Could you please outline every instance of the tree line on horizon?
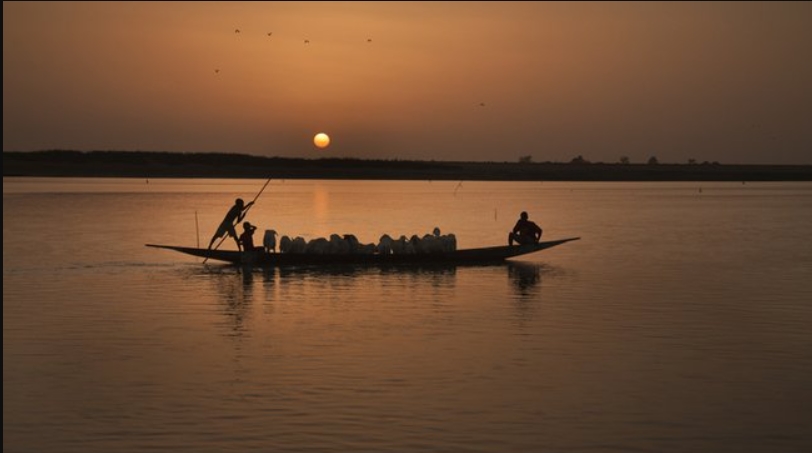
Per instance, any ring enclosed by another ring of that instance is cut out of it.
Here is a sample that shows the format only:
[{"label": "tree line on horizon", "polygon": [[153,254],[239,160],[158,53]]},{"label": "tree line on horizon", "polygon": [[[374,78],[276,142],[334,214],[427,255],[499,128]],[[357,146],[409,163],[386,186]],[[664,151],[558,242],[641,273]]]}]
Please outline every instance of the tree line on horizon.
[{"label": "tree line on horizon", "polygon": [[298,158],[268,157],[244,154],[131,151],[90,151],[49,150],[26,152],[3,151],[3,175],[9,176],[212,177],[262,177],[291,178],[441,180],[564,181],[797,181],[812,181],[812,165],[711,165],[661,164],[656,159],[649,159],[648,164],[592,163],[580,155],[568,162],[532,163],[532,157],[521,162],[467,162],[453,161],[375,160],[344,157]]},{"label": "tree line on horizon", "polygon": [[[52,159],[67,160],[77,163],[101,162],[142,165],[157,164],[178,165],[187,163],[191,160],[204,165],[261,165],[284,162],[289,165],[326,165],[348,163],[359,166],[373,166],[385,163],[391,163],[414,168],[421,168],[442,162],[451,163],[451,161],[387,159],[367,159],[348,157],[332,157],[306,158],[271,156],[261,156],[241,153],[209,152],[131,151],[101,150],[86,151],[57,149],[55,150],[27,151],[3,151],[4,156],[24,160]],[[571,164],[576,165],[607,164],[601,161],[593,162],[580,155],[574,157],[567,162],[556,162],[552,161],[536,162],[531,154],[518,157],[518,164],[543,164],[552,165]],[[615,164],[626,165],[634,165],[628,156],[621,156]],[[650,156],[645,165],[658,165],[661,161],[655,156]],[[703,161],[701,165],[722,165],[716,161]],[[695,159],[688,159],[687,165],[700,165]],[[491,161],[482,163],[501,163]]]},{"label": "tree line on horizon", "polygon": [[[591,164],[592,162],[586,159],[582,155],[578,155],[570,160],[568,163],[581,165],[584,164]],[[519,157],[518,162],[522,164],[529,164],[534,163],[532,155],[526,155]],[[628,156],[621,156],[617,163],[623,165],[631,165],[632,163]],[[658,158],[655,156],[650,156],[646,162],[647,165],[656,165],[660,163]],[[722,165],[717,161],[704,161],[701,165]],[[699,164],[696,159],[690,158],[687,163],[689,165],[697,165]],[[599,164],[603,164],[603,162],[595,162]],[[552,162],[544,162],[548,164]]]}]

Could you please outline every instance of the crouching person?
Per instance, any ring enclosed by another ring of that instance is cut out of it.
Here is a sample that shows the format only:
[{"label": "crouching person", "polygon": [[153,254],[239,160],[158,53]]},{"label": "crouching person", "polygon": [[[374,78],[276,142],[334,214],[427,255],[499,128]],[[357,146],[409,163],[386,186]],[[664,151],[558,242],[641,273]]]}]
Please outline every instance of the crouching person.
[{"label": "crouching person", "polygon": [[534,222],[529,220],[527,212],[522,212],[519,219],[511,232],[509,233],[508,242],[511,247],[515,242],[521,245],[538,243],[542,235],[542,229]]}]

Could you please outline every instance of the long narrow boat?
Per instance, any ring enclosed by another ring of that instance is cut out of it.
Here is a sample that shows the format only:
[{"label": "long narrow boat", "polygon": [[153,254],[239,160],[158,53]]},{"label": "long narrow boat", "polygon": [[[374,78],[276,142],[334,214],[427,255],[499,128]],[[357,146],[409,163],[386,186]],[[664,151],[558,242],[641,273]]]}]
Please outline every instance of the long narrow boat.
[{"label": "long narrow boat", "polygon": [[507,246],[497,246],[457,250],[452,252],[421,254],[351,254],[267,253],[261,250],[242,252],[234,250],[216,250],[179,246],[149,244],[145,246],[171,250],[194,256],[230,263],[236,265],[280,266],[364,264],[375,265],[401,265],[418,264],[422,265],[445,264],[483,264],[503,262],[507,259],[535,252],[579,239],[579,237],[547,241],[532,244]]}]

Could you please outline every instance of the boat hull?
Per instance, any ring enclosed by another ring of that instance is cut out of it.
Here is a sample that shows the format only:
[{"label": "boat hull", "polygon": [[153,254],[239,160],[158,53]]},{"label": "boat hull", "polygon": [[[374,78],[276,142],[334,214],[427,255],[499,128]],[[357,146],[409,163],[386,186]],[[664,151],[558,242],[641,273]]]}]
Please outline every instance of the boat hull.
[{"label": "boat hull", "polygon": [[235,250],[212,250],[190,247],[149,244],[145,246],[171,250],[194,256],[236,265],[277,266],[332,265],[423,265],[446,264],[483,264],[503,262],[507,259],[536,252],[581,238],[575,237],[532,244],[508,246],[498,246],[459,250],[450,252],[423,254],[323,254],[299,253],[266,253],[262,250],[240,252]]}]

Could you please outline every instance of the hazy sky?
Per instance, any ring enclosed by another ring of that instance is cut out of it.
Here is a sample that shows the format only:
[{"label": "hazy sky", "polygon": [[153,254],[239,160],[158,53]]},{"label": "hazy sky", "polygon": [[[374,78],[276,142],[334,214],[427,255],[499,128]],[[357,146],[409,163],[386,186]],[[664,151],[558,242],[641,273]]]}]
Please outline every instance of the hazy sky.
[{"label": "hazy sky", "polygon": [[[534,161],[568,161],[579,154],[589,161],[616,162],[623,156],[640,163],[655,155],[660,162],[717,161],[724,163],[812,164],[812,2],[623,3],[261,2],[3,2],[3,150],[12,151],[52,149],[235,152],[272,156],[489,161],[514,161],[529,154]],[[322,131],[332,136],[332,146],[320,151],[312,145],[313,134]]]}]

